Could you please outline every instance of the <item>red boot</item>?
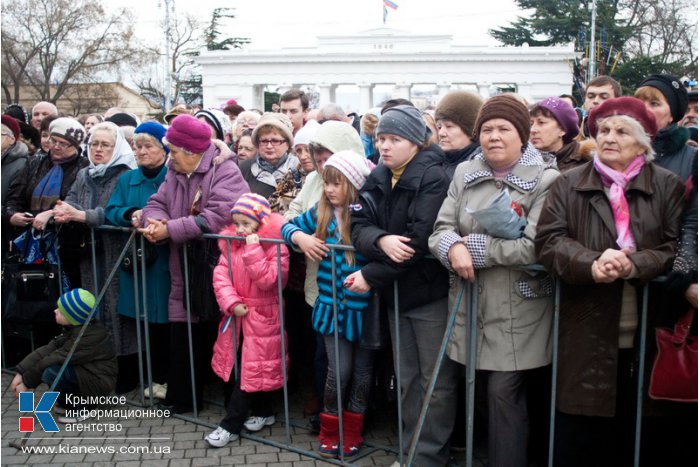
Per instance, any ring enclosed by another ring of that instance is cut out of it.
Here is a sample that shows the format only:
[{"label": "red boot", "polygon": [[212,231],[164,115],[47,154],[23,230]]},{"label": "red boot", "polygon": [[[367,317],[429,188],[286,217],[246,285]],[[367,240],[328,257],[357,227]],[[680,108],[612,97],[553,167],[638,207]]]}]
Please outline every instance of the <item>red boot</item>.
[{"label": "red boot", "polygon": [[364,416],[363,414],[347,411],[343,411],[343,451],[344,457],[353,457],[359,452],[360,446],[363,440],[362,436],[363,430],[363,422]]},{"label": "red boot", "polygon": [[339,452],[338,448],[339,440],[339,417],[325,412],[320,412],[320,433],[318,438],[320,442],[319,453],[322,457],[329,458],[336,458]]}]

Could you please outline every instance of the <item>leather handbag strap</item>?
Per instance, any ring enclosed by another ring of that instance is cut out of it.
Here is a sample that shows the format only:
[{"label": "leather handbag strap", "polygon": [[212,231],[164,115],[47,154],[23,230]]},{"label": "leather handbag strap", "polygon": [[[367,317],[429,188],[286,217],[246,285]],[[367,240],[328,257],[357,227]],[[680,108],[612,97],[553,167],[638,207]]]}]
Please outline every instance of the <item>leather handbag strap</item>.
[{"label": "leather handbag strap", "polygon": [[676,323],[674,327],[674,331],[673,335],[671,339],[672,343],[679,345],[685,343],[687,339],[689,332],[694,320],[695,314],[697,310],[691,307],[688,312],[679,319]]}]

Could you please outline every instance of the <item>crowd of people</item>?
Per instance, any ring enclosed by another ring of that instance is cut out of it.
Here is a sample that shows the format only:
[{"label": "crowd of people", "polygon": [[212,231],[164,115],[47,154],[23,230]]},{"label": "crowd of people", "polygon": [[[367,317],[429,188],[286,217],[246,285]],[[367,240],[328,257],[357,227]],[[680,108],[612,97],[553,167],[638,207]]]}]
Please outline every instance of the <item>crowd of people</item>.
[{"label": "crowd of people", "polygon": [[[624,96],[616,80],[602,75],[589,81],[581,107],[567,94],[530,102],[513,93],[484,98],[469,91],[449,91],[434,108],[418,109],[407,99],[392,99],[358,117],[332,103],[310,110],[308,95],[297,88],[282,94],[276,113],[244,108],[231,99],[220,108],[191,110],[177,105],[159,121],[144,121],[118,108],[77,118],[61,115],[52,103],[38,102],[28,115],[20,105],[10,105],[2,116],[2,262],[23,261],[22,246],[36,238],[49,238],[64,277],[54,322],[31,323],[38,349],[29,354],[21,340],[3,336],[16,373],[11,388],[17,392],[53,382],[82,324],[89,328],[57,387],[64,392],[86,396],[134,391],[140,379],[151,379],[144,393],[177,413],[203,406],[203,388],[211,370],[223,382],[226,416],[205,439],[212,447],[224,447],[244,430],[256,432],[276,422],[273,408],[286,381],[305,392],[304,410],[319,433],[319,455],[350,460],[361,451],[365,423],[379,388],[398,369],[404,449],[417,434],[414,466],[445,466],[452,448],[464,441],[465,416],[460,385],[469,356],[471,326],[465,288],[470,282],[478,296],[476,358],[478,388],[484,392],[476,409],[487,437],[489,466],[523,467],[538,454],[537,438],[530,429],[546,416],[543,388],[556,384],[554,466],[632,465],[642,288],[656,277],[667,276],[651,288],[649,328],[672,325],[690,308],[697,309],[697,93],[669,74],[647,76],[632,96]],[[692,465],[697,463],[697,404],[644,400],[642,465]],[[551,367],[554,278],[562,283],[557,380],[548,382],[540,370]],[[436,365],[440,365],[422,431],[417,435],[418,417]],[[444,360],[437,359],[452,309],[457,313]],[[121,254],[129,228],[137,231],[135,256]],[[137,345],[138,322],[149,329],[148,349]],[[655,356],[654,339],[648,338],[648,358]],[[63,416],[61,423],[80,422],[82,417]],[[107,224],[125,229],[93,230]],[[540,262],[545,270],[523,268]],[[150,365],[140,365],[147,349]],[[106,288],[96,309],[94,300]]]}]

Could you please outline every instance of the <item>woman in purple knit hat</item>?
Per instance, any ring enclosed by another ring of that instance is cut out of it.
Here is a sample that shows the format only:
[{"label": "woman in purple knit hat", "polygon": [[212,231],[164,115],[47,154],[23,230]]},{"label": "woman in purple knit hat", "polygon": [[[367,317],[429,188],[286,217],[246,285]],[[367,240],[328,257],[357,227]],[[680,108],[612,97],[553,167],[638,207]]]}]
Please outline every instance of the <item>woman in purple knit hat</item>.
[{"label": "woman in purple knit hat", "polygon": [[[168,391],[164,405],[178,412],[188,411],[196,399],[197,406],[201,408],[203,379],[196,369],[207,368],[211,350],[206,341],[206,323],[199,323],[199,317],[204,311],[192,307],[192,334],[194,353],[196,392],[194,397],[191,392],[190,367],[187,330],[188,321],[183,264],[183,244],[193,245],[193,240],[201,239],[203,234],[216,233],[231,222],[230,211],[240,195],[250,191],[237,166],[230,158],[217,165],[214,160],[220,152],[211,140],[211,131],[208,125],[189,115],[181,115],[172,120],[165,136],[165,142],[171,151],[165,180],[143,209],[134,213],[135,219],[142,226],[140,230],[148,241],[155,243],[170,241],[169,267],[171,276],[171,289],[168,302],[168,318],[171,323],[170,359],[168,373]],[[198,269],[196,264],[189,263],[189,270]],[[203,287],[190,287],[190,294]],[[206,261],[200,257],[195,261]]]}]

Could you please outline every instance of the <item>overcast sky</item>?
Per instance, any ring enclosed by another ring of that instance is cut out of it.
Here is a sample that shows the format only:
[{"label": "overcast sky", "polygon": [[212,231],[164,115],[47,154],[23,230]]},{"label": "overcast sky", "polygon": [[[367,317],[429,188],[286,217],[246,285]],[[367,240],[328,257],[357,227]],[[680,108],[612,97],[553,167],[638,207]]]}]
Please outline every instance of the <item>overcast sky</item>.
[{"label": "overcast sky", "polygon": [[[236,19],[230,21],[229,34],[238,37],[250,37],[253,41],[250,48],[276,48],[282,46],[314,45],[316,35],[341,34],[350,34],[382,26],[382,0],[245,0],[174,0],[177,12],[190,11],[203,21],[208,21],[214,8],[221,7],[231,7],[235,9]],[[463,0],[393,0],[400,7],[396,10],[389,10],[386,27],[417,33],[445,33],[453,35],[456,42],[477,45],[497,45],[496,41],[488,35],[488,29],[505,25],[523,13],[512,0],[467,1]],[[164,17],[164,0],[118,0],[109,4],[127,7],[137,15],[137,35],[154,41],[159,36],[158,19]]]}]

